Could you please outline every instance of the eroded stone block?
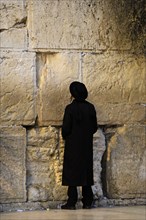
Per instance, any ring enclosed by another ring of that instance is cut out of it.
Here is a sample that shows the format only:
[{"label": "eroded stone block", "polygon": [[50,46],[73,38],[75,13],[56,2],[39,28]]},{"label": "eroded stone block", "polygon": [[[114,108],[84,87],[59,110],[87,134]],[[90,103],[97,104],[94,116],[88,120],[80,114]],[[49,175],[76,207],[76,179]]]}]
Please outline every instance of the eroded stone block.
[{"label": "eroded stone block", "polygon": [[0,3],[1,16],[0,23],[0,28],[1,30],[5,30],[15,26],[17,25],[24,24],[26,21],[26,8],[25,1],[21,0],[1,0]]},{"label": "eroded stone block", "polygon": [[97,102],[96,104],[96,102],[94,103],[96,107],[97,117],[98,124],[104,125],[105,124],[114,125],[118,124],[122,124],[141,123],[145,123],[145,115],[146,107],[142,104],[137,104],[115,103],[114,104],[110,103],[104,103],[102,104]]},{"label": "eroded stone block", "polygon": [[80,70],[79,63],[79,59],[80,55],[78,53],[72,54],[74,53],[54,53],[39,54],[37,58],[38,74],[38,89],[39,87],[38,96],[38,119],[39,125],[52,125],[61,124],[62,122],[64,110],[66,105],[70,103],[70,97],[69,86],[71,82],[75,80],[79,80],[79,74]]},{"label": "eroded stone block", "polygon": [[98,54],[84,54],[82,67],[83,75],[83,81],[86,85],[88,89],[89,93],[88,100],[95,104],[98,115],[98,122],[101,124],[120,124],[138,122],[145,122],[145,108],[143,104],[146,100],[145,89],[145,58],[142,56],[136,56],[116,53],[112,53]]},{"label": "eroded stone block", "polygon": [[16,127],[0,127],[0,153],[1,157],[0,172],[0,180],[1,184],[0,195],[0,200],[2,203],[17,202],[25,202],[26,200],[26,190],[25,186],[26,180],[25,155],[26,149],[26,132],[24,128],[14,126]]},{"label": "eroded stone block", "polygon": [[50,126],[48,127],[39,127],[33,128],[28,130],[27,134],[28,136],[28,140],[27,145],[30,146],[41,148],[51,148],[55,149],[57,145],[58,137],[58,130],[55,128]]},{"label": "eroded stone block", "polygon": [[35,54],[27,52],[17,52],[1,51],[1,71],[0,78],[1,82],[0,87],[1,104],[0,117],[0,123],[3,125],[29,125],[34,123],[36,116],[35,99],[36,93],[35,58]]},{"label": "eroded stone block", "polygon": [[119,128],[113,132],[112,130],[107,132],[111,133],[111,137],[108,141],[107,165],[107,190],[109,198],[145,198],[146,194],[146,190],[145,186],[146,180],[146,171],[145,167],[146,157],[145,134],[145,126],[139,125],[132,125],[130,126],[124,126]]},{"label": "eroded stone block", "polygon": [[[133,6],[126,1],[118,2],[115,0],[109,1],[85,0],[77,1],[79,0],[69,1],[71,0],[56,1],[52,0],[46,1],[41,0],[39,1],[31,0],[33,1],[28,1],[29,16],[28,17],[28,24],[30,36],[30,46],[34,49],[48,49],[46,48],[55,49],[83,49],[93,50],[110,48],[115,49],[130,49],[131,45],[131,32],[129,28],[133,15]],[[37,19],[39,16],[39,20]]]},{"label": "eroded stone block", "polygon": [[66,198],[66,188],[61,186],[62,178],[63,151],[63,142],[59,138],[60,134],[58,129],[51,127],[43,127],[41,128],[37,128],[28,130],[28,136],[27,159],[27,177],[28,199],[30,201],[37,201],[58,200],[62,200]]},{"label": "eroded stone block", "polygon": [[144,56],[136,56],[128,54],[114,53],[107,53],[103,54],[88,54],[84,56],[83,61],[83,81],[86,85],[89,91],[89,98],[95,103],[123,103],[127,104],[138,103],[145,103],[146,99],[145,88],[145,60]]},{"label": "eroded stone block", "polygon": [[27,29],[25,28],[11,28],[11,29],[3,31],[0,34],[0,44],[1,48],[4,48],[16,50],[17,49],[22,50],[27,49]]},{"label": "eroded stone block", "polygon": [[92,187],[94,195],[96,199],[103,196],[103,187],[101,179],[102,165],[102,158],[104,153],[106,149],[105,137],[101,129],[98,129],[96,133],[94,134],[93,145],[93,160],[94,176],[94,186]]}]

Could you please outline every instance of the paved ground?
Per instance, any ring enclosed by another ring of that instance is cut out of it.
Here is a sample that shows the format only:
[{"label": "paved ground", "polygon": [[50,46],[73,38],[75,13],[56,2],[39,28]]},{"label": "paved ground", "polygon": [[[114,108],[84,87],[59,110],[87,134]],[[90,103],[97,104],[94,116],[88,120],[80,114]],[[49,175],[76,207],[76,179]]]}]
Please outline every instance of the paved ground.
[{"label": "paved ground", "polygon": [[146,207],[142,206],[136,206],[132,207],[125,207],[105,208],[97,208],[89,210],[85,210],[81,209],[75,210],[69,211],[71,210],[57,210],[39,211],[25,212],[5,213],[1,213],[0,216],[0,220],[146,220]]}]

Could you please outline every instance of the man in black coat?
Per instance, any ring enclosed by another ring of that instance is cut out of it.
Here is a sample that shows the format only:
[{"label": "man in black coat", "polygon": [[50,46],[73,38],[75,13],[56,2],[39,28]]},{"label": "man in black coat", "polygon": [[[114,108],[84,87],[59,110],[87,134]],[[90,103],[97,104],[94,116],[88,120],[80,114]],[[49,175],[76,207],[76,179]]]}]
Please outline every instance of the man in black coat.
[{"label": "man in black coat", "polygon": [[63,119],[62,132],[62,136],[65,141],[64,160],[63,164],[62,185],[68,186],[68,199],[66,204],[61,206],[62,209],[75,209],[75,205],[78,199],[77,186],[82,186],[82,196],[83,208],[91,208],[93,200],[93,194],[91,186],[94,184],[93,181],[93,135],[97,130],[97,125],[96,112],[94,106],[90,103],[85,100],[87,98],[88,94],[87,90],[84,84],[76,81],[71,83],[70,88],[70,92],[73,98],[72,103],[66,106],[64,115]]}]

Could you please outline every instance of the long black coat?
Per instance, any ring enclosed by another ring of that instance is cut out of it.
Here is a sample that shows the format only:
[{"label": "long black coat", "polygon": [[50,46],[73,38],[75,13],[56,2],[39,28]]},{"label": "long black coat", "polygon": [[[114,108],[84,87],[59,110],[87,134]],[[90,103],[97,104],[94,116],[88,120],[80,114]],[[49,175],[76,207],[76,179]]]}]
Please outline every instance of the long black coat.
[{"label": "long black coat", "polygon": [[93,135],[97,130],[97,125],[96,112],[94,106],[90,103],[86,101],[80,101],[75,100],[66,107],[63,120],[62,133],[63,139],[65,139],[64,161],[63,166],[62,185],[71,186],[78,186],[93,185]]}]

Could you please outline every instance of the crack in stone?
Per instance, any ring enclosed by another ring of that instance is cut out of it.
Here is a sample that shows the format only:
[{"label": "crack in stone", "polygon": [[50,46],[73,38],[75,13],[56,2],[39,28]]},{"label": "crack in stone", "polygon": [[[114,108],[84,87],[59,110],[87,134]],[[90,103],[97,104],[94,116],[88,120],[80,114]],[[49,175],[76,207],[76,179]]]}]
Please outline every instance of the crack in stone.
[{"label": "crack in stone", "polygon": [[26,26],[27,20],[27,16],[23,18],[19,21],[15,23],[12,27],[12,28],[16,27],[14,28],[21,28]]},{"label": "crack in stone", "polygon": [[0,33],[4,32],[5,31],[9,29],[0,29]]},{"label": "crack in stone", "polygon": [[38,127],[38,113],[35,117],[34,121],[35,122],[29,125],[26,125],[22,124],[21,126],[25,128],[27,130],[37,127]]},{"label": "crack in stone", "polygon": [[27,20],[27,16],[21,19],[21,20],[17,22],[12,26],[8,28],[2,28],[0,29],[0,33],[2,33],[2,32],[10,30],[14,28],[21,28],[26,27]]}]

